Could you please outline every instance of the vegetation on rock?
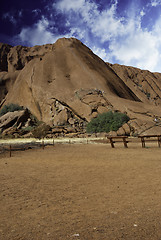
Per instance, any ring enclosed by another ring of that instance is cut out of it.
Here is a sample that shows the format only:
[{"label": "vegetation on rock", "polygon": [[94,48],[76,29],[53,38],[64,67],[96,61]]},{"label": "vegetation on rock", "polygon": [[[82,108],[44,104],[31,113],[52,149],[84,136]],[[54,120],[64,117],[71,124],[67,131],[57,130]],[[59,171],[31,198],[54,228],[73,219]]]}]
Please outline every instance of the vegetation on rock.
[{"label": "vegetation on rock", "polygon": [[[33,132],[35,128],[36,130],[41,123],[28,109],[22,106],[20,106],[16,104],[10,103],[12,104],[5,105],[0,111],[0,137],[7,138],[15,138],[25,136],[32,136],[32,130]],[[40,129],[40,131],[39,135],[43,134]],[[31,133],[31,135],[26,135],[29,133]],[[7,114],[7,116],[4,115]]]},{"label": "vegetation on rock", "polygon": [[108,132],[113,131],[117,131],[122,125],[130,120],[130,119],[127,115],[120,112],[114,112],[110,111],[105,113],[100,114],[95,118],[91,119],[91,121],[87,124],[86,131],[89,133]]},{"label": "vegetation on rock", "polygon": [[50,126],[43,122],[38,124],[41,124],[34,128],[34,130],[32,131],[32,135],[36,138],[39,138],[40,139],[45,137],[50,129]]},{"label": "vegetation on rock", "polygon": [[8,112],[12,112],[22,110],[24,109],[23,106],[20,106],[17,104],[10,103],[10,104],[3,106],[3,107],[0,111],[0,117],[7,113]]}]

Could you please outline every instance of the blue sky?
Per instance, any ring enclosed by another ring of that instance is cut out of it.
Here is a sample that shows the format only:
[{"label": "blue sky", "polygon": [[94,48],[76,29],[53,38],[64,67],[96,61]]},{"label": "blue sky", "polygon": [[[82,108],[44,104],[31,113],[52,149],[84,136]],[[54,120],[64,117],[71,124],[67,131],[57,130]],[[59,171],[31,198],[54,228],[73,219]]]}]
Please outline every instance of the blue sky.
[{"label": "blue sky", "polygon": [[0,42],[4,42],[13,45],[20,45],[29,46],[40,45],[48,43],[54,43],[58,38],[65,37],[74,37],[79,39],[90,48],[105,61],[112,63],[116,63],[147,69],[154,72],[156,71],[161,72],[161,0],[87,0],[30,0],[26,1],[18,0],[11,0],[9,5],[7,1],[3,1],[0,11]]}]

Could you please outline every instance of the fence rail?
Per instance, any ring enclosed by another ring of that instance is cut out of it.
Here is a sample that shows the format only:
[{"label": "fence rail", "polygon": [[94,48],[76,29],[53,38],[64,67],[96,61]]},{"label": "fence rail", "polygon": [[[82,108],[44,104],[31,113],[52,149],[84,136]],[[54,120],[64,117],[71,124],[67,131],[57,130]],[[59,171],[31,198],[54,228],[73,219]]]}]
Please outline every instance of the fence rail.
[{"label": "fence rail", "polygon": [[141,139],[142,148],[143,148],[147,147],[145,146],[145,142],[151,141],[149,142],[156,141],[158,142],[158,147],[160,147],[161,145],[161,135],[142,135],[144,136],[139,136],[137,137]]},{"label": "fence rail", "polygon": [[[146,147],[145,143],[148,142],[157,142],[158,144],[159,149],[161,146],[161,135],[141,135],[137,137],[139,138],[138,139],[142,140],[141,141],[142,148],[145,148]],[[107,139],[109,139],[109,143],[110,143],[112,148],[116,147],[115,146],[114,144],[119,142],[123,142],[123,144],[125,148],[128,148],[128,143],[133,141],[127,136],[108,136]]]},{"label": "fence rail", "polygon": [[99,143],[110,144],[112,148],[115,148],[115,144],[119,143],[123,143],[124,148],[128,148],[128,143],[141,143],[142,148],[145,148],[147,142],[157,142],[160,149],[161,145],[161,135],[143,135],[141,136],[140,136],[133,138],[126,136],[109,136],[105,138],[99,139],[100,138],[90,139],[91,138],[83,139],[79,139],[79,141],[75,139],[69,139],[65,141],[61,141],[53,139],[49,139],[51,140],[49,141],[43,139],[37,142],[17,143],[1,143],[0,146],[0,153],[2,153],[9,152],[9,156],[11,157],[13,152],[16,151],[24,151],[30,149],[42,148],[43,150],[46,146],[51,145],[55,146],[55,143],[69,143],[67,144],[76,143],[81,143],[85,144],[92,143]]},{"label": "fence rail", "polygon": [[40,149],[40,148],[44,149],[46,147],[44,146],[50,145],[54,145],[54,140],[53,143],[45,143],[43,139],[42,142],[36,143],[38,142],[30,143],[17,143],[13,144],[13,143],[11,144],[7,143],[9,144],[4,143],[6,144],[1,144],[0,149],[0,153],[10,152],[9,153],[10,158],[12,156],[12,152],[19,151],[23,151],[31,149]]}]

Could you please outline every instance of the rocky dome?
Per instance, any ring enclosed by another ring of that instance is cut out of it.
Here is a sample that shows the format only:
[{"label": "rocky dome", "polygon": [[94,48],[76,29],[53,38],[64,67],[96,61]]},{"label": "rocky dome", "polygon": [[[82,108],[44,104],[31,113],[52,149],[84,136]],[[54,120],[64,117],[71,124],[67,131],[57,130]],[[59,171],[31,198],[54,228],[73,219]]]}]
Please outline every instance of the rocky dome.
[{"label": "rocky dome", "polygon": [[156,116],[159,120],[161,116],[160,103],[161,91],[160,93],[161,77],[161,73],[153,73],[130,67],[106,63],[92,52],[91,50],[78,40],[73,38],[61,38],[56,43],[39,46],[29,47],[17,46],[13,47],[6,44],[0,44],[0,107],[8,103],[13,103],[21,105],[29,109],[39,120],[43,121],[52,126],[68,125],[72,127],[87,122],[93,117],[97,116],[97,114],[111,110],[125,112],[129,115],[130,119],[129,125],[133,132],[142,133],[150,129],[154,132],[156,126],[154,120]]}]

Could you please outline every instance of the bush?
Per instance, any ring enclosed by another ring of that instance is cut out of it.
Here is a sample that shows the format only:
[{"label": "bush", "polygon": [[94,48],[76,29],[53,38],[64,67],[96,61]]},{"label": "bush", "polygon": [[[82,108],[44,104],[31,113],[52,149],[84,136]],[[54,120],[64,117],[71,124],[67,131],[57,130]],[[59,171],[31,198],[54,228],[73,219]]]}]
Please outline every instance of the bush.
[{"label": "bush", "polygon": [[1,116],[7,113],[8,112],[12,112],[21,110],[25,109],[23,107],[18,105],[19,104],[11,104],[13,103],[9,104],[4,106],[3,107],[0,111],[0,116]]},{"label": "bush", "polygon": [[42,122],[43,123],[39,123],[41,124],[39,125],[35,128],[34,129],[32,132],[33,137],[35,138],[39,138],[40,139],[45,137],[50,129],[50,126]]},{"label": "bush", "polygon": [[24,127],[21,129],[25,132],[30,132],[34,130],[34,126],[26,126],[28,127]]},{"label": "bush", "polygon": [[87,125],[86,130],[88,133],[107,132],[113,131],[117,131],[122,125],[130,120],[128,116],[125,114],[119,112],[115,112],[109,111],[109,112],[101,114],[99,114],[97,118],[93,118]]}]

